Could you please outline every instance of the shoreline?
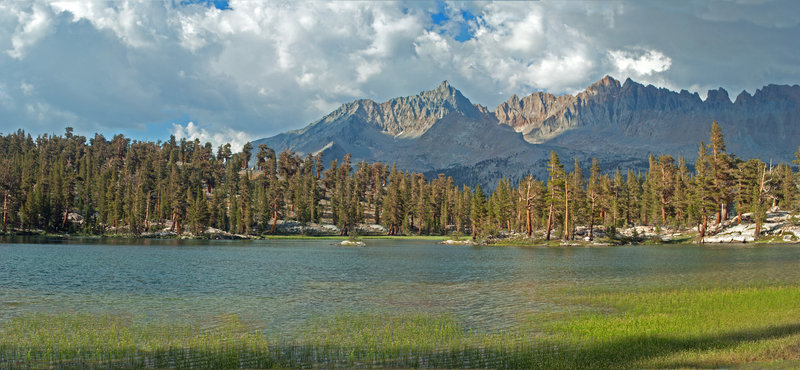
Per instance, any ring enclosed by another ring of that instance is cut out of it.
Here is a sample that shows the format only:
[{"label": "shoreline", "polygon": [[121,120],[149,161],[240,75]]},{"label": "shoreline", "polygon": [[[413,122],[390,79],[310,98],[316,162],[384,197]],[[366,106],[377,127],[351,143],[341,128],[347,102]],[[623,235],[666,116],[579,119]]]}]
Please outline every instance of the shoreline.
[{"label": "shoreline", "polygon": [[[579,240],[546,239],[511,236],[473,240],[467,236],[456,239],[448,235],[361,235],[352,240],[392,240],[431,241],[444,246],[502,247],[541,248],[567,248],[578,247],[582,248],[628,246],[659,246],[676,245],[721,246],[776,245],[785,245],[800,244],[800,240],[788,240],[772,237],[763,237],[754,241],[707,241],[703,243],[696,240],[696,236],[688,235],[684,237],[673,239],[661,240],[653,238],[597,238],[593,241]],[[203,241],[226,240],[237,241],[302,240],[319,240],[342,241],[351,240],[350,236],[326,235],[298,235],[288,234],[214,237],[207,235],[196,236],[190,235],[153,235],[145,236],[130,234],[114,234],[100,235],[35,233],[29,232],[19,233],[11,232],[4,233],[0,232],[0,240],[6,238],[23,239],[27,238],[49,240],[128,240],[143,241],[147,240],[174,241],[184,240],[189,241]]]},{"label": "shoreline", "polygon": [[768,212],[760,228],[759,238],[754,238],[755,226],[749,213],[742,216],[745,222],[739,223],[732,219],[716,225],[709,225],[706,236],[700,241],[697,229],[688,227],[632,226],[619,229],[600,225],[593,228],[593,240],[588,239],[589,231],[587,226],[574,227],[569,240],[561,239],[562,231],[554,228],[549,241],[544,239],[545,230],[535,230],[531,237],[515,231],[502,231],[475,239],[470,236],[459,233],[439,235],[421,235],[414,233],[406,235],[385,235],[386,229],[376,224],[357,224],[352,235],[338,235],[332,232],[337,227],[329,224],[301,224],[295,221],[281,220],[276,234],[240,234],[209,228],[198,235],[188,232],[178,235],[166,226],[159,230],[136,234],[124,231],[118,233],[110,232],[98,235],[82,233],[50,233],[43,230],[23,230],[11,229],[5,232],[0,231],[0,238],[13,238],[82,239],[181,240],[369,240],[422,240],[435,241],[445,245],[499,246],[524,247],[591,247],[633,245],[678,245],[683,244],[720,245],[775,244],[800,244],[800,215],[778,210]]},{"label": "shoreline", "polygon": [[[185,234],[180,236],[176,235],[138,235],[125,233],[121,234],[107,234],[99,235],[74,233],[76,234],[58,234],[42,232],[41,233],[25,231],[27,232],[0,232],[0,238],[25,238],[62,239],[117,239],[122,240],[126,239],[135,240],[241,240],[251,240],[255,241],[260,240],[347,240],[351,238],[350,236],[327,235],[310,235],[288,234],[264,235],[227,235],[205,234],[198,236]],[[440,241],[447,240],[450,236],[442,235],[359,235],[356,239],[375,240],[431,240]]]}]

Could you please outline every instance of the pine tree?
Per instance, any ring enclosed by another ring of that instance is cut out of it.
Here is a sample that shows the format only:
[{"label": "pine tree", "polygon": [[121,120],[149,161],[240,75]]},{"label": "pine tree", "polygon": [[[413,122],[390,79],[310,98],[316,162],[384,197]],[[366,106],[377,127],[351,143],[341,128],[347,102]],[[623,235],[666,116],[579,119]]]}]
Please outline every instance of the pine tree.
[{"label": "pine tree", "polygon": [[496,220],[495,221],[498,227],[503,228],[510,231],[512,229],[511,222],[513,215],[514,208],[513,205],[511,185],[509,179],[505,178],[498,180],[497,187],[491,197]]},{"label": "pine tree", "polygon": [[403,177],[393,164],[388,180],[388,186],[383,204],[383,221],[388,231],[388,235],[397,235],[399,232],[405,217],[405,205],[402,188],[401,188]]},{"label": "pine tree", "polygon": [[618,167],[614,173],[613,182],[613,194],[612,217],[614,226],[617,227],[625,225],[625,221],[623,215],[627,211],[626,207],[627,191],[626,183],[623,178],[620,170]]},{"label": "pine tree", "polygon": [[724,141],[720,125],[715,121],[713,121],[710,133],[710,144],[711,156],[709,160],[714,183],[713,196],[717,205],[716,214],[715,225],[719,225],[722,220],[727,220],[728,206],[732,201],[732,194],[730,181],[731,163],[731,158],[727,155]]},{"label": "pine tree", "polygon": [[795,206],[798,188],[795,182],[795,175],[790,166],[784,163],[780,163],[776,168],[777,176],[780,182],[779,189],[780,207],[785,210],[792,210]]},{"label": "pine tree", "polygon": [[627,188],[626,207],[627,210],[625,220],[626,224],[632,224],[636,220],[641,219],[640,212],[641,207],[640,203],[642,198],[642,186],[638,176],[631,170],[628,170],[626,177],[626,190]]},{"label": "pine tree", "polygon": [[590,169],[590,175],[587,187],[587,195],[589,203],[588,211],[589,217],[589,225],[588,236],[590,241],[594,241],[594,236],[593,231],[595,218],[600,200],[601,197],[600,170],[599,164],[597,158],[593,158]]},{"label": "pine tree", "polygon": [[486,197],[480,185],[476,185],[474,193],[471,198],[470,217],[470,223],[472,227],[472,237],[474,241],[481,233],[481,228],[485,220],[487,214],[486,205]]},{"label": "pine tree", "polygon": [[554,151],[551,151],[551,156],[548,162],[548,195],[547,199],[548,207],[548,211],[546,233],[546,240],[550,240],[551,232],[553,227],[556,222],[556,218],[558,214],[558,208],[565,203],[565,199],[563,197],[566,192],[565,181],[565,175],[561,164],[557,155]]},{"label": "pine tree", "polygon": [[717,206],[715,195],[716,187],[714,184],[714,178],[712,165],[713,157],[709,156],[706,145],[701,142],[698,153],[698,158],[695,164],[695,174],[692,198],[693,215],[698,226],[699,236],[701,243],[704,239],[708,226],[708,222],[709,212],[716,211]]},{"label": "pine tree", "polygon": [[423,230],[423,224],[429,227],[430,220],[428,218],[428,211],[430,199],[430,191],[423,175],[417,173],[414,177],[414,197],[416,201],[414,202],[413,215],[416,216],[417,220],[418,235],[421,235]]},{"label": "pine tree", "polygon": [[585,211],[585,188],[583,171],[576,156],[573,165],[573,171],[567,175],[567,181],[566,185],[568,188],[567,194],[569,195],[568,202],[569,209],[567,213],[570,217],[566,217],[564,234],[565,240],[570,239],[574,239],[574,235],[577,224],[583,222]]},{"label": "pine tree", "polygon": [[685,222],[686,218],[690,194],[690,176],[685,159],[681,156],[679,156],[674,189],[673,204],[675,211],[675,218],[678,226],[682,226]]},{"label": "pine tree", "polygon": [[766,217],[766,212],[765,197],[767,190],[767,176],[766,165],[762,162],[756,162],[757,180],[752,189],[752,206],[751,210],[753,214],[755,222],[754,236],[754,240],[759,239],[762,225]]},{"label": "pine tree", "polygon": [[657,195],[660,206],[661,220],[661,225],[667,225],[667,217],[672,215],[674,208],[674,200],[676,176],[677,169],[674,163],[673,157],[666,155],[661,155],[658,159],[657,167],[660,174],[654,182],[655,192]]},{"label": "pine tree", "polygon": [[252,143],[248,142],[243,145],[242,153],[242,169],[245,170],[248,168],[248,165],[252,155],[252,152],[253,148]]}]

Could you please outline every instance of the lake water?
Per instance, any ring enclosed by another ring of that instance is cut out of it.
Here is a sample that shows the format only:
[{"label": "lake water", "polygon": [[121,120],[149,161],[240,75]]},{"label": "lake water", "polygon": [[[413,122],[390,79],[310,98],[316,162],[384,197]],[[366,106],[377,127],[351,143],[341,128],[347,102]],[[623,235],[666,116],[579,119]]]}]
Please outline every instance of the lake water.
[{"label": "lake water", "polygon": [[76,239],[58,240],[5,238],[0,245],[0,321],[31,312],[59,312],[122,313],[148,320],[208,320],[224,314],[236,314],[244,321],[268,331],[290,332],[313,318],[341,313],[421,312],[454,315],[471,327],[498,331],[512,326],[527,314],[571,309],[560,297],[568,291],[596,291],[673,289],[685,286],[755,286],[800,283],[800,245],[763,246],[661,246],[536,248],[451,246],[437,245],[435,241],[366,240],[367,248],[336,247],[331,240],[202,241],[155,240],[106,240]]}]

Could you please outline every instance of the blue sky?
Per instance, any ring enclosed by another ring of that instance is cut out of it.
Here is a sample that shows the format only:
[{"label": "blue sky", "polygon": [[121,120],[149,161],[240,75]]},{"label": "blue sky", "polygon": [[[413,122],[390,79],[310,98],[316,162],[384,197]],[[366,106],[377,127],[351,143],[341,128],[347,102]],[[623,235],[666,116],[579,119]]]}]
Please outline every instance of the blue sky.
[{"label": "blue sky", "polygon": [[432,24],[428,29],[431,30],[437,30],[442,34],[451,37],[456,41],[463,43],[471,39],[476,28],[478,18],[468,9],[458,9],[454,11],[448,6],[447,2],[443,1],[437,1],[435,10],[430,12]]},{"label": "blue sky", "polygon": [[768,83],[793,84],[800,82],[800,16],[800,2],[785,0],[739,1],[504,1],[500,2],[422,1],[180,1],[88,0],[79,2],[35,0],[0,2],[0,130],[3,134],[23,128],[33,134],[62,133],[67,124],[83,135],[124,133],[136,139],[165,140],[172,134],[219,143],[229,141],[237,144],[307,125],[344,103],[363,97],[381,101],[433,88],[446,79],[474,102],[493,108],[513,94],[526,95],[538,90],[571,95],[608,74],[620,80],[627,78],[675,90],[686,89],[704,96],[707,90],[725,87],[733,98],[746,88],[750,93]]}]

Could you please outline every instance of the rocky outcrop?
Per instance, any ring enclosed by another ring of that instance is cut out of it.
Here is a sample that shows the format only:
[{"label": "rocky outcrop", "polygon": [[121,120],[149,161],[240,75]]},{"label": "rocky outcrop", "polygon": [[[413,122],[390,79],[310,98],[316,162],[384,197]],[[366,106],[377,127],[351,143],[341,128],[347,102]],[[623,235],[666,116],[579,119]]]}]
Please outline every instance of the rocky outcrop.
[{"label": "rocky outcrop", "polygon": [[[759,239],[769,238],[766,241],[773,241],[776,237],[778,241],[793,242],[800,240],[800,226],[797,225],[798,215],[793,215],[787,212],[774,209],[768,212],[764,223],[762,225],[759,234]],[[743,219],[748,222],[740,224],[729,223],[718,231],[713,235],[705,238],[703,242],[710,243],[744,243],[756,241],[755,227],[750,213],[743,215]]]}]

